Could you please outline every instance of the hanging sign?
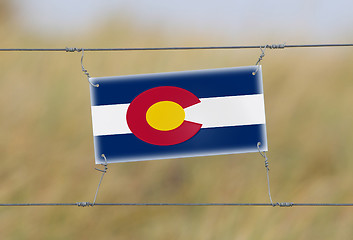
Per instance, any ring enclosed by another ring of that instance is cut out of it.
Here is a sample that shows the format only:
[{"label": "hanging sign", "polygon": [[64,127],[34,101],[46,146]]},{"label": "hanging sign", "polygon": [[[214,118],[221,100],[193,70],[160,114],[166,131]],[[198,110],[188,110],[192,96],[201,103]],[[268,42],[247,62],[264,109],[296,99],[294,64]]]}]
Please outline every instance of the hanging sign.
[{"label": "hanging sign", "polygon": [[261,67],[255,66],[244,67],[165,73],[148,74],[128,76],[104,77],[89,79],[94,84],[99,84],[99,87],[90,86],[91,96],[91,106],[96,164],[105,163],[102,154],[106,156],[108,163],[189,157],[252,152],[258,151],[257,143],[261,141],[260,150],[267,151],[266,129]]}]

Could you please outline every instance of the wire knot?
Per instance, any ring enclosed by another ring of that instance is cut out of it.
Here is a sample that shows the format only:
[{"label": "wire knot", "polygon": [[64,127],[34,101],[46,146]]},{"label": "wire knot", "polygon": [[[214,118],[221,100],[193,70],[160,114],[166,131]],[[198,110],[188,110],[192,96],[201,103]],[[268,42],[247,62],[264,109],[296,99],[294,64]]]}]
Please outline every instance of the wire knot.
[{"label": "wire knot", "polygon": [[74,48],[76,47],[72,48],[67,47],[65,48],[66,52],[80,52],[84,50],[81,48]]},{"label": "wire knot", "polygon": [[270,45],[265,45],[264,48],[260,47],[261,53],[258,60],[255,65],[256,67],[256,69],[253,73],[252,71],[252,75],[256,75],[260,67],[260,63],[263,59],[265,55],[265,52],[266,48]]},{"label": "wire knot", "polygon": [[94,206],[92,203],[88,202],[78,202],[75,204],[79,207],[85,207]]},{"label": "wire knot", "polygon": [[291,207],[295,204],[292,202],[278,202],[271,205],[274,207],[278,206],[281,207]]},{"label": "wire knot", "polygon": [[84,68],[83,64],[84,52],[84,48],[79,48],[73,47],[75,48],[66,47],[65,50],[67,52],[82,52],[81,61],[81,67],[82,71],[87,77],[88,82],[94,87],[99,87],[99,84],[95,84],[91,83],[90,79],[91,77],[87,70]]},{"label": "wire knot", "polygon": [[284,49],[285,47],[285,43],[281,44],[278,44],[266,45],[266,48],[273,49]]}]

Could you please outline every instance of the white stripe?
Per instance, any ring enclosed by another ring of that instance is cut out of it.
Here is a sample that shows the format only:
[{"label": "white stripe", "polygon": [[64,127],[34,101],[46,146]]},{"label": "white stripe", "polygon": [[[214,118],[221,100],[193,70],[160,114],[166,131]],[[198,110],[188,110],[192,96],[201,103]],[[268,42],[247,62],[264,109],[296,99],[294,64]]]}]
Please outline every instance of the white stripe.
[{"label": "white stripe", "polygon": [[200,99],[202,103],[197,104],[185,109],[186,120],[203,124],[202,128],[222,127],[229,126],[249,125],[258,124],[265,124],[265,120],[264,99],[263,94],[257,94],[255,95],[246,95],[225,97],[207,98]]},{"label": "white stripe", "polygon": [[[197,104],[185,109],[185,120],[203,124],[202,128],[248,125],[257,124],[265,124],[265,120],[264,99],[263,94],[256,94],[254,95],[245,95],[225,97],[201,98],[201,103]],[[93,135],[95,136],[131,133],[126,121],[126,115],[129,104],[117,104],[113,105],[91,106],[92,113]]]},{"label": "white stripe", "polygon": [[116,104],[114,105],[110,105],[92,106],[91,109],[92,113],[93,135],[96,136],[105,135],[122,134],[131,133],[131,132],[127,124],[126,117],[127,110],[130,104]]}]

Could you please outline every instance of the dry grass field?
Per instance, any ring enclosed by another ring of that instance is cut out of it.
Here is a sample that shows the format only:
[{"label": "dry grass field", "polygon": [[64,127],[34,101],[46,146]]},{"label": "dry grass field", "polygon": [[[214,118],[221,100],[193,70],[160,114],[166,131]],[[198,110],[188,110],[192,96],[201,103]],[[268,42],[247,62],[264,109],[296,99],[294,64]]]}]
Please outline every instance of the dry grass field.
[{"label": "dry grass field", "polygon": [[[0,183],[0,203],[92,201],[101,174],[95,171],[90,109],[89,84],[80,70],[80,53],[13,53],[0,52],[0,148],[1,154]],[[353,134],[353,48],[332,48],[328,49],[302,49],[268,50],[263,62],[263,71],[272,194],[275,202],[319,202],[340,203],[353,202],[353,165],[352,156]],[[0,239],[226,239],[350,239],[353,235],[353,208],[333,207],[295,207],[291,208],[253,207],[97,207],[92,208],[66,207],[0,207]],[[268,202],[266,177],[263,158],[257,153],[128,163],[111,164],[102,184],[97,202]],[[85,53],[84,65],[93,77],[217,68],[253,65],[259,56],[260,50],[228,50],[224,51],[127,52]],[[170,45],[158,31],[154,33],[140,32],[128,27],[100,29],[76,39],[67,40],[35,36],[3,23],[0,27],[1,37],[1,47],[149,47]],[[190,36],[178,45],[208,45],[207,36]],[[211,40],[212,45],[217,45],[217,41]]]}]

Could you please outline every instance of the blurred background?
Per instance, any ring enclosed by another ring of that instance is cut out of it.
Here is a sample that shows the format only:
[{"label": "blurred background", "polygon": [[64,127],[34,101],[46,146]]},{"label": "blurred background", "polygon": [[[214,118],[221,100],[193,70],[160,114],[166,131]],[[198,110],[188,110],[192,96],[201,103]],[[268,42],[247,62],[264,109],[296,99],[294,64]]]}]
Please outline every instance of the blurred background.
[{"label": "blurred background", "polygon": [[[0,0],[0,48],[55,48],[76,47],[81,48],[256,45],[284,43],[293,44],[352,43],[353,2],[348,0],[250,1],[160,1],[136,1]],[[80,68],[80,53],[49,52],[0,52],[1,83],[0,94],[0,145],[1,157],[0,180],[0,203],[92,201],[101,174],[95,170],[90,109],[89,85]],[[272,194],[274,202],[317,202],[342,203],[353,202],[353,165],[351,147],[353,143],[353,67],[353,48],[334,48],[268,50],[262,63],[264,84]],[[353,234],[353,209],[346,207],[295,207],[291,208],[253,207],[96,207],[92,208],[64,207],[0,207],[0,239],[350,239]],[[111,164],[100,189],[96,202],[268,202],[266,177],[263,158],[257,153],[115,164]],[[84,65],[93,77],[217,68],[255,65],[261,50],[215,50],[147,52],[85,52]]]}]

